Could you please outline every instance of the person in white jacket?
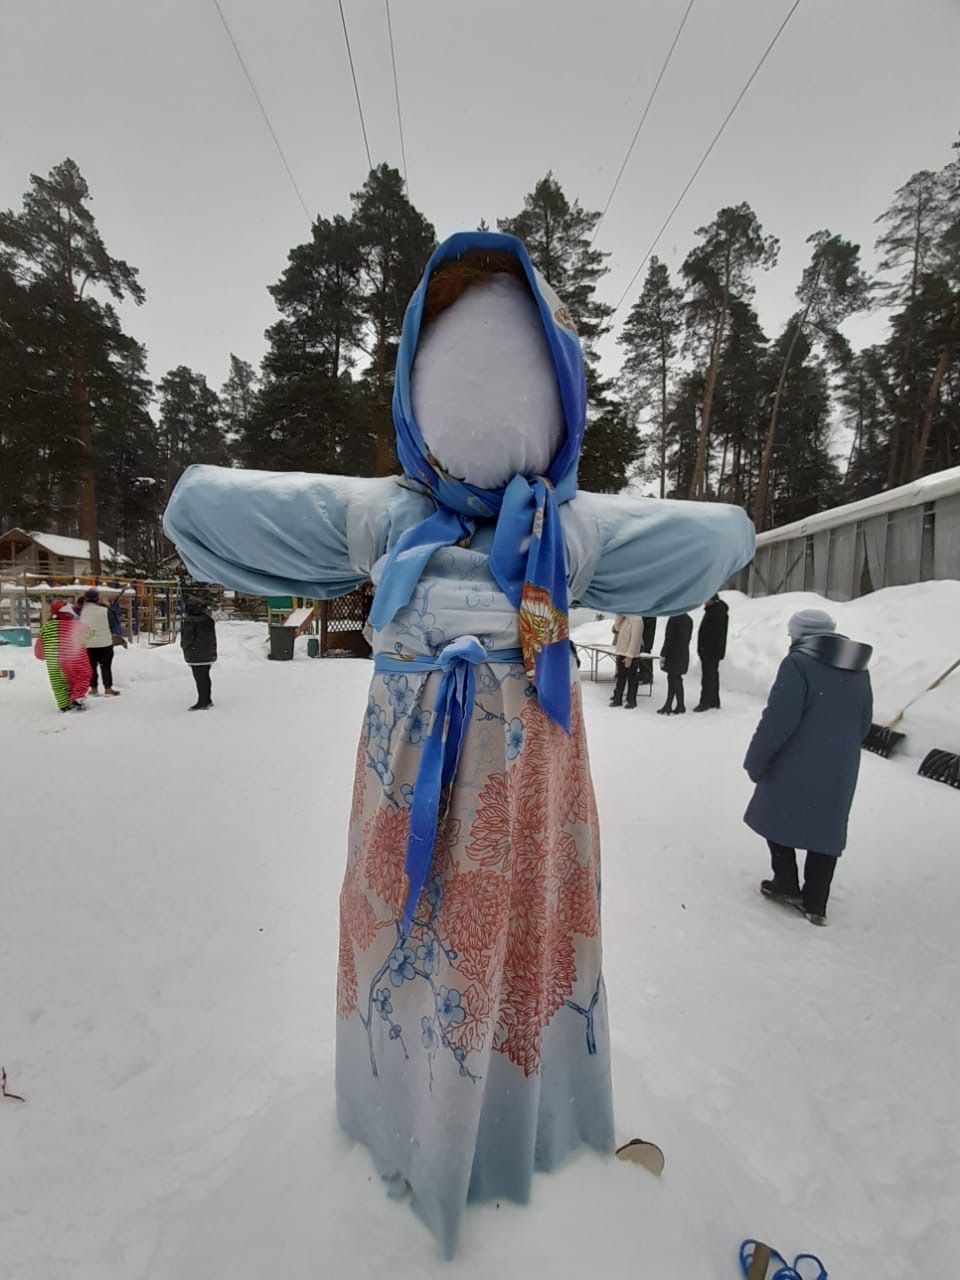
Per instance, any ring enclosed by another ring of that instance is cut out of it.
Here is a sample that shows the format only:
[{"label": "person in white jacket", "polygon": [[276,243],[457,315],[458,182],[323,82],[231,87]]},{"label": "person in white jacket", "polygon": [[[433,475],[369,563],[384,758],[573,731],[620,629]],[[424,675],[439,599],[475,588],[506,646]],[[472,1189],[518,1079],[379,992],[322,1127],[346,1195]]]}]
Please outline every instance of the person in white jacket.
[{"label": "person in white jacket", "polygon": [[99,592],[94,588],[86,592],[79,620],[88,628],[86,642],[91,670],[90,692],[91,696],[99,696],[98,675],[102,677],[105,695],[118,696],[118,691],[113,688],[112,679],[113,639],[107,607],[100,602]]},{"label": "person in white jacket", "polygon": [[[640,656],[644,648],[644,619],[640,616],[617,614],[613,625],[614,645],[617,654],[616,663],[616,682],[610,705],[614,707],[625,706],[628,710],[636,707],[637,692],[641,671]],[[627,696],[625,705],[623,699],[625,688]]]}]

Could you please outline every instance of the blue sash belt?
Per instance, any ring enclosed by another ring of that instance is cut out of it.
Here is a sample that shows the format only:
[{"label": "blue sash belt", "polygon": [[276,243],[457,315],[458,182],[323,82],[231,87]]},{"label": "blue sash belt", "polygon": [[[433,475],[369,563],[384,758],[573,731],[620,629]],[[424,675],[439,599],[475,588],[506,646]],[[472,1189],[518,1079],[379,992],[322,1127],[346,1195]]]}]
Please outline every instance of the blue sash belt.
[{"label": "blue sash belt", "polygon": [[401,923],[404,938],[409,933],[420,896],[429,875],[433,857],[442,795],[455,778],[468,725],[472,717],[475,695],[474,666],[484,663],[523,663],[521,649],[487,651],[475,636],[464,636],[450,643],[439,654],[429,657],[395,657],[387,653],[378,653],[375,658],[375,671],[387,674],[403,674],[439,671],[443,673],[434,710],[431,731],[423,747],[413,795],[405,867],[409,887]]}]

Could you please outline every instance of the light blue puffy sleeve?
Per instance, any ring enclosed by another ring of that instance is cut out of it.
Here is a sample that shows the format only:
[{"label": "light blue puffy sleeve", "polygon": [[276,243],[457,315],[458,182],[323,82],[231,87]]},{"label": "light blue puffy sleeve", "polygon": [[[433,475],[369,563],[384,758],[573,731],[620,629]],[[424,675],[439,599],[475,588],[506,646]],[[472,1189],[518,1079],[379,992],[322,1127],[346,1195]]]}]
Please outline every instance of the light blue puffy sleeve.
[{"label": "light blue puffy sleeve", "polygon": [[742,508],[716,503],[650,499],[628,496],[581,493],[562,508],[568,556],[571,596],[586,607],[631,615],[672,616],[700,606],[754,556],[755,537],[753,525]]},{"label": "light blue puffy sleeve", "polygon": [[164,531],[173,542],[189,572],[198,581],[215,582],[245,593],[262,596],[291,594],[325,600],[358,588],[369,576],[371,567],[385,549],[392,505],[399,490],[394,478],[364,478],[244,470],[194,465],[184,473],[172,494],[163,519]]}]

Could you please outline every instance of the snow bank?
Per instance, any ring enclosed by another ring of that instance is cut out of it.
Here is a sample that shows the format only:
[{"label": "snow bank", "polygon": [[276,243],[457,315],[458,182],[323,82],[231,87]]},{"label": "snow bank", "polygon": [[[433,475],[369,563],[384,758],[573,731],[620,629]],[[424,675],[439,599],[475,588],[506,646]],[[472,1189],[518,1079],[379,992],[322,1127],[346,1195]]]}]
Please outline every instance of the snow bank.
[{"label": "snow bank", "polygon": [[[870,668],[875,700],[875,722],[886,724],[960,656],[960,581],[939,581],[885,589],[848,603],[827,601],[811,593],[795,593],[750,600],[736,592],[725,594],[731,609],[731,634],[722,678],[729,689],[763,696],[788,645],[786,624],[791,614],[805,607],[825,608],[837,620],[838,630],[875,648]],[[898,727],[908,735],[902,749],[907,758],[922,756],[934,745],[960,752],[960,669],[939,688],[920,697]]]},{"label": "snow bank", "polygon": [[[877,723],[888,723],[960,656],[960,581],[937,581],[886,589],[847,603],[831,601],[812,593],[790,593],[754,599],[737,592],[721,593],[730,608],[730,628],[726,659],[721,668],[721,689],[764,699],[789,644],[786,625],[791,614],[805,608],[826,609],[837,621],[838,630],[875,648],[870,667]],[[920,696],[898,727],[908,736],[900,751],[906,758],[916,760],[934,746],[960,752],[960,668],[937,689]],[[585,621],[572,630],[573,641],[585,644],[612,644],[611,619]],[[690,678],[699,678],[694,642]],[[665,623],[659,623],[655,651],[659,650]],[[703,610],[691,612],[697,628]]]}]

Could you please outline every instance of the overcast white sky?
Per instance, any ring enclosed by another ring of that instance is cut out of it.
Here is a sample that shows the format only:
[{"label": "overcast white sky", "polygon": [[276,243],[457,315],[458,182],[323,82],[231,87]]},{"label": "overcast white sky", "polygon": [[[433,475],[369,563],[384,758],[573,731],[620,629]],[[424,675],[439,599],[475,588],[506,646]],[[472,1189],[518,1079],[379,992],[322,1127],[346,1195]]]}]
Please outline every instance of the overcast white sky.
[{"label": "overcast white sky", "polygon": [[[278,278],[290,246],[306,237],[309,228],[210,0],[0,0],[0,207],[18,206],[31,172],[44,173],[68,154],[78,162],[92,189],[95,213],[109,250],[138,267],[148,296],[144,307],[123,309],[127,329],[147,344],[153,377],[182,362],[203,371],[216,387],[225,379],[230,351],[258,363],[274,312],[266,287]],[[685,0],[391,0],[411,195],[441,235],[518,211],[525,191],[548,169],[588,208],[601,208],[685,6]],[[673,269],[678,268],[697,228],[724,205],[747,199],[781,244],[780,266],[761,281],[756,301],[769,332],[788,316],[810,233],[823,226],[863,243],[872,261],[873,221],[913,170],[945,164],[960,126],[960,0],[803,0],[657,250]],[[597,244],[612,254],[603,294],[616,301],[755,62],[790,6],[790,0],[697,0]],[[336,0],[220,0],[311,212],[345,213],[367,170]],[[401,164],[383,0],[344,0],[373,158]],[[850,330],[854,340],[878,332],[876,319]]]}]

